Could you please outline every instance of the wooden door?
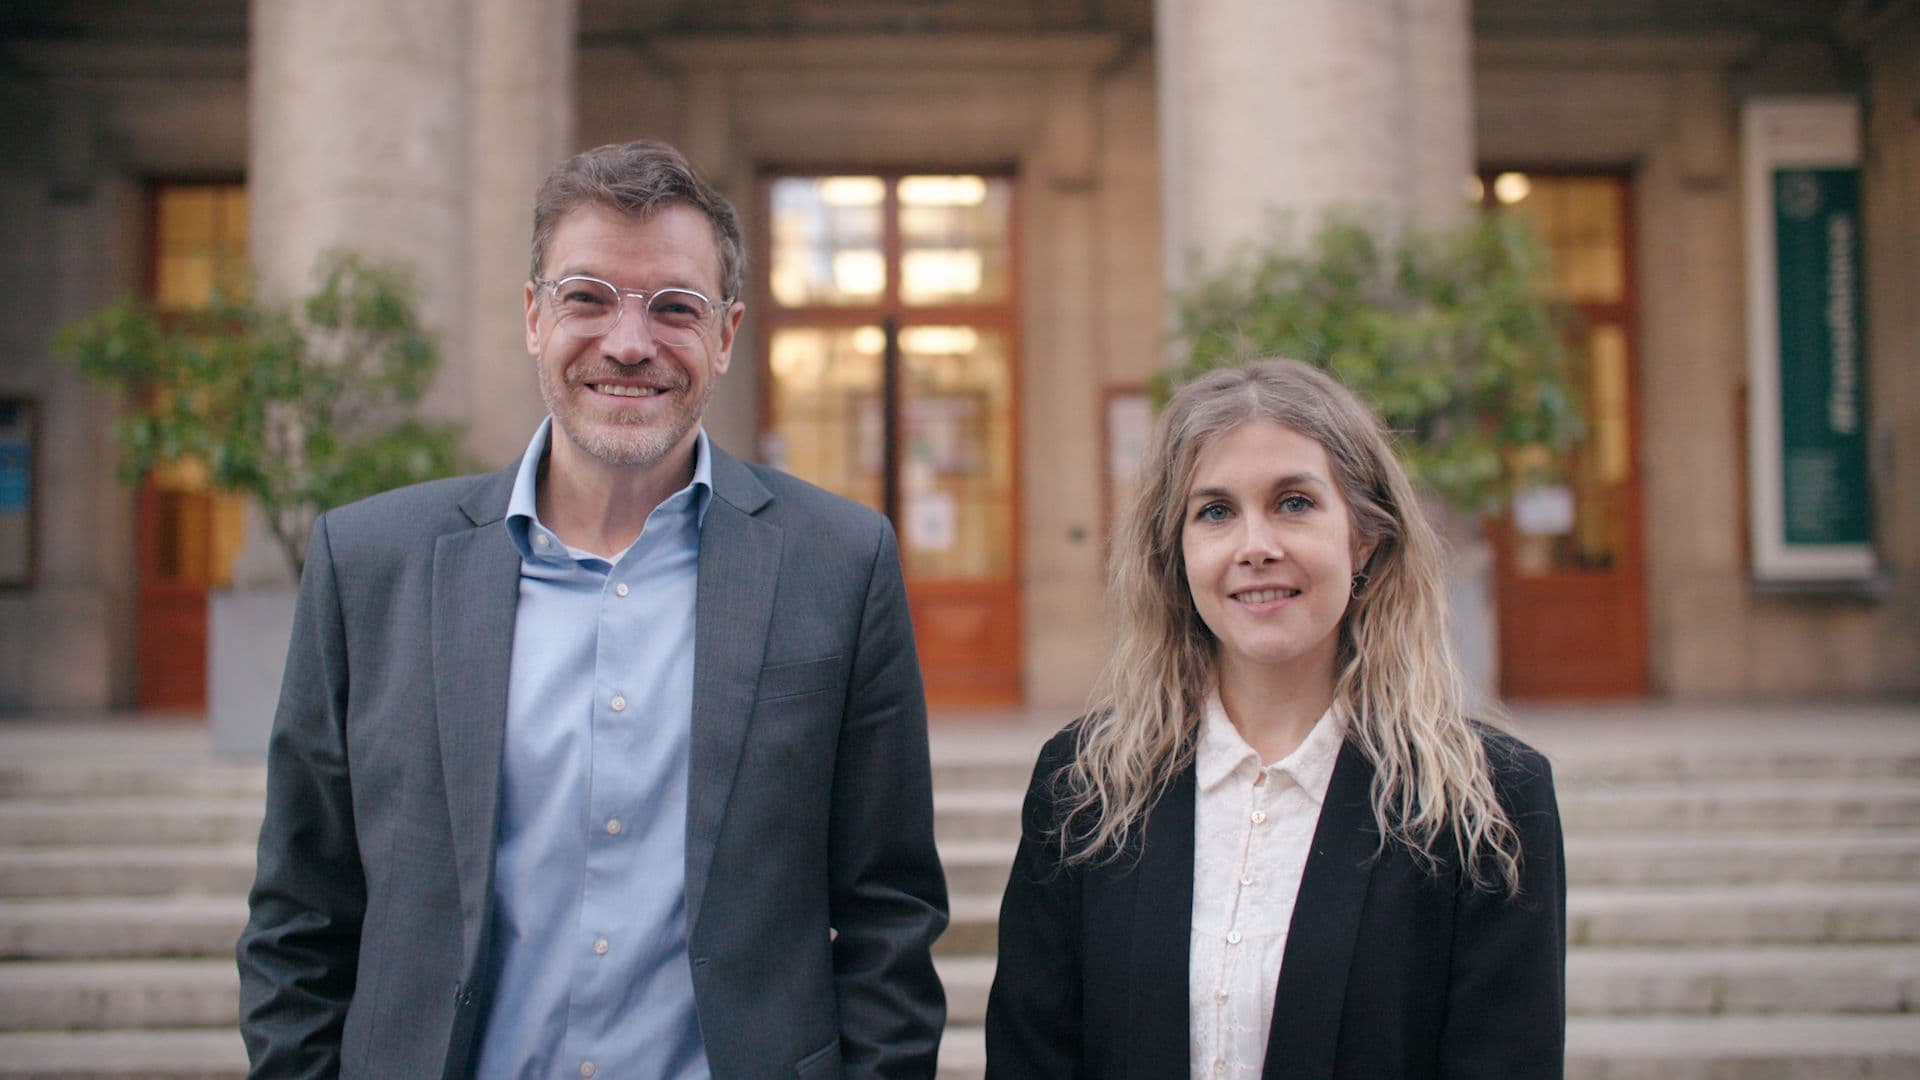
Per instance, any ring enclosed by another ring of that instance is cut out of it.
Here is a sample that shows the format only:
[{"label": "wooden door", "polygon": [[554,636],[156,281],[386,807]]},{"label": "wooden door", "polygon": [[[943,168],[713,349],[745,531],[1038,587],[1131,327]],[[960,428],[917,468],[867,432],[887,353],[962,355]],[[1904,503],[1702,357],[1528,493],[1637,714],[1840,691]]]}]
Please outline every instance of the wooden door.
[{"label": "wooden door", "polygon": [[210,491],[198,463],[188,463],[149,475],[141,486],[137,518],[138,546],[136,609],[136,706],[142,709],[202,711],[206,704],[208,590],[227,583],[231,565],[244,531],[243,507],[239,500]]},{"label": "wooden door", "polygon": [[[226,583],[232,560],[244,535],[243,507],[237,500],[210,490],[206,469],[198,462],[183,462],[146,477],[141,486],[136,517],[135,704],[141,709],[202,710],[206,703],[207,608],[208,589]],[[151,238],[147,284],[150,298],[163,312],[187,310],[207,304],[215,289],[245,290],[247,200],[244,185],[236,182],[157,183],[149,191]]]},{"label": "wooden door", "polygon": [[[1490,529],[1495,548],[1501,692],[1513,699],[1634,697],[1647,693],[1647,639],[1639,448],[1628,180],[1617,174],[1512,172],[1485,177],[1488,202],[1496,212],[1518,213],[1529,219],[1552,256],[1555,291],[1577,312],[1585,435],[1559,462],[1560,481],[1524,489]],[[1549,463],[1549,451],[1539,447],[1521,454],[1520,465]]]},{"label": "wooden door", "polygon": [[1017,582],[1018,556],[1013,182],[997,175],[863,174],[769,176],[764,188],[770,257],[761,290],[767,330],[761,452],[769,462],[888,514],[898,533],[921,663],[931,703],[943,706],[1013,704],[1021,699],[1020,599]]}]

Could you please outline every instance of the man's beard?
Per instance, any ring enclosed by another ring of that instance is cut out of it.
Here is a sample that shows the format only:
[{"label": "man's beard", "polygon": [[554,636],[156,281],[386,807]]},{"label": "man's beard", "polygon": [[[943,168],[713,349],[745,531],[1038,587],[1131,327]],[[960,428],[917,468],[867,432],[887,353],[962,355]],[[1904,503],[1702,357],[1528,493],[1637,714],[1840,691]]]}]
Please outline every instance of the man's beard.
[{"label": "man's beard", "polygon": [[680,396],[689,393],[685,379],[667,391],[677,406],[666,416],[628,419],[591,416],[587,409],[575,409],[578,400],[571,392],[592,394],[583,387],[591,378],[575,380],[558,393],[546,377],[539,379],[546,407],[570,441],[594,458],[615,466],[646,466],[662,459],[681,442],[701,419],[715,389],[711,380],[704,384],[697,399]]}]

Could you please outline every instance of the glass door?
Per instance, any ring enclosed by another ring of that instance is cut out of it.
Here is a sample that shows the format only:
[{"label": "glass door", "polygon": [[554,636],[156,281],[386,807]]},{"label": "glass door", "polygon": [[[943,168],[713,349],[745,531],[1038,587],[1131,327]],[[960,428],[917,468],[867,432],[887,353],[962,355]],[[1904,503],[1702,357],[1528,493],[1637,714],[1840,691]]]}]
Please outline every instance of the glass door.
[{"label": "glass door", "polygon": [[[245,537],[244,502],[212,488],[204,461],[183,461],[151,472],[142,482],[137,509],[137,569],[135,669],[135,704],[142,709],[199,710],[206,706],[207,591],[228,583],[233,561]],[[151,188],[152,257],[148,275],[149,298],[162,313],[188,311],[208,305],[217,288],[238,296],[247,288],[247,195],[242,183],[167,183]]]},{"label": "glass door", "polygon": [[[1579,388],[1585,408],[1585,436],[1558,464],[1559,483],[1523,488],[1494,528],[1502,694],[1511,698],[1637,697],[1647,693],[1646,611],[1635,398],[1634,328],[1627,179],[1618,174],[1509,172],[1483,177],[1485,201],[1491,211],[1522,215],[1550,252],[1554,293],[1576,311],[1583,363]],[[1545,446],[1522,452],[1518,472],[1524,476],[1530,457],[1542,465],[1552,460]]]},{"label": "glass door", "polygon": [[770,257],[765,277],[766,377],[762,416],[762,453],[770,463],[885,513],[898,531],[919,651],[931,703],[948,706],[1010,704],[1020,700],[1020,630],[1017,519],[1013,182],[1004,175],[869,173],[771,176],[765,186]]}]

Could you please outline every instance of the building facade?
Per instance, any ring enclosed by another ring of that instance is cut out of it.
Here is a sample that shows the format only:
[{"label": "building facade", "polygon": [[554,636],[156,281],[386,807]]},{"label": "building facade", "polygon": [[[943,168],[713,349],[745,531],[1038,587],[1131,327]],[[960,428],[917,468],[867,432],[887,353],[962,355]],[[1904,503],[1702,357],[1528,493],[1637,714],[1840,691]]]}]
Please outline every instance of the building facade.
[{"label": "building facade", "polygon": [[[1527,214],[1556,255],[1556,285],[1584,318],[1588,431],[1568,484],[1490,525],[1491,546],[1462,545],[1500,686],[1515,697],[1920,694],[1920,286],[1920,5],[1908,0],[1748,0],[1744,3],[1266,0],[722,0],[697,6],[656,0],[225,0],[188,6],[129,0],[77,5],[34,0],[0,14],[0,234],[8,243],[0,327],[0,529],[0,710],[193,704],[207,588],[272,580],[275,566],[235,536],[234,513],[185,475],[119,484],[108,429],[116,407],[53,358],[57,327],[129,291],[189,304],[245,254],[256,290],[291,296],[321,252],[341,246],[411,263],[448,359],[428,407],[468,424],[473,453],[498,464],[516,457],[542,413],[519,330],[530,199],[546,169],[574,149],[645,135],[674,141],[736,202],[751,239],[749,314],[708,430],[735,453],[772,461],[890,511],[900,532],[930,685],[944,704],[1075,707],[1104,655],[1104,540],[1143,414],[1141,391],[1167,360],[1167,291],[1270,229],[1270,217],[1358,207],[1393,225],[1444,225],[1481,202]],[[1831,160],[1780,159],[1853,186],[1857,245],[1820,280],[1854,320],[1824,333],[1855,348],[1850,504],[1865,570],[1781,574],[1767,560],[1780,486],[1822,478],[1792,464],[1781,480],[1770,416],[1796,391],[1755,354],[1786,294],[1752,289],[1775,203],[1754,201],[1765,149],[1791,137],[1761,123],[1779,103],[1839,107],[1808,139],[1858,123]]]}]

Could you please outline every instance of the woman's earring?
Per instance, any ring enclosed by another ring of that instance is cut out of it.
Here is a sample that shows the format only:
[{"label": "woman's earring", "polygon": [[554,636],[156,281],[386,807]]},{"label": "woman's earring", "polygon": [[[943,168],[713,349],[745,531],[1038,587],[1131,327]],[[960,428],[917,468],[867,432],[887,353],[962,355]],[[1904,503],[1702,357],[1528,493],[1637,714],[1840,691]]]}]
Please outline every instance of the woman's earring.
[{"label": "woman's earring", "polygon": [[1355,573],[1352,578],[1352,594],[1356,599],[1363,595],[1364,590],[1370,579],[1368,575],[1364,573]]}]

